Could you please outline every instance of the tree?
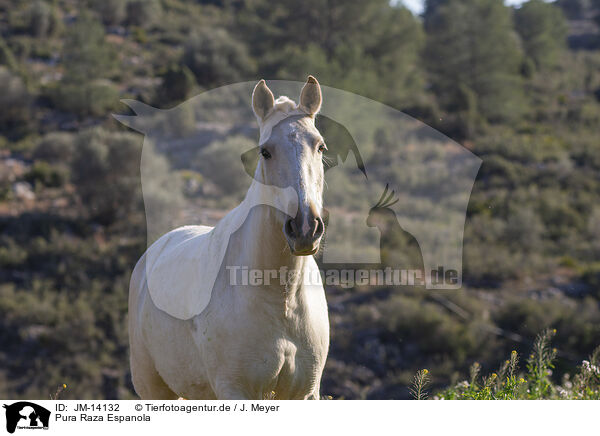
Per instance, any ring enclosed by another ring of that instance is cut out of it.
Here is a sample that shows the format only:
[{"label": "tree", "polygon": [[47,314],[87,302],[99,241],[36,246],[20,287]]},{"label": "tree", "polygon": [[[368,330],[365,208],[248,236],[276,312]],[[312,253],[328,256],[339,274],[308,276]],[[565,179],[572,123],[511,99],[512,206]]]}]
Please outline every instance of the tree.
[{"label": "tree", "polygon": [[385,0],[367,0],[359,2],[307,0],[303,2],[280,0],[275,8],[268,0],[253,0],[245,3],[242,9],[237,12],[232,31],[247,41],[251,55],[258,60],[261,76],[273,76],[298,80],[309,74],[316,75],[321,83],[356,92],[393,104],[403,105],[422,85],[418,59],[423,40],[421,26],[418,20],[404,7]]},{"label": "tree", "polygon": [[30,116],[30,107],[31,97],[21,77],[13,73],[3,66],[0,66],[0,105],[3,109],[0,112],[0,128],[4,132],[8,132],[23,126],[27,124]]},{"label": "tree", "polygon": [[139,187],[139,166],[141,147],[141,142],[139,136],[129,133],[110,133],[101,129],[96,129],[83,132],[78,136],[71,170],[74,183],[91,216],[103,223],[110,223],[120,217],[124,217],[133,209],[140,206]]},{"label": "tree", "polygon": [[34,159],[44,160],[52,164],[61,165],[69,165],[73,156],[75,149],[75,134],[64,132],[51,132],[40,139],[33,153]]},{"label": "tree", "polygon": [[517,37],[512,27],[510,9],[504,6],[501,0],[449,0],[428,2],[425,14],[425,27],[427,38],[425,53],[425,61],[431,81],[432,89],[437,96],[442,107],[448,111],[459,113],[473,110],[472,105],[476,105],[477,110],[481,117],[489,121],[499,121],[513,119],[522,112],[521,101],[522,86],[519,70],[521,59]]},{"label": "tree", "polygon": [[76,114],[81,117],[88,115],[100,116],[116,104],[118,97],[118,92],[112,83],[104,78],[112,71],[116,56],[113,49],[105,40],[105,34],[103,26],[97,19],[86,13],[81,13],[76,22],[69,30],[62,53],[65,73],[53,95],[54,105],[59,108]]},{"label": "tree", "polygon": [[576,20],[582,19],[590,6],[590,0],[558,0],[556,3],[564,12],[569,19]]},{"label": "tree", "polygon": [[175,102],[179,102],[186,99],[196,83],[194,75],[187,66],[171,65],[161,74],[162,82],[157,91],[157,105],[162,106],[169,103]]},{"label": "tree", "polygon": [[100,22],[88,13],[82,13],[78,16],[77,20],[69,30],[65,40],[65,44],[62,55],[65,72],[62,80],[74,83],[85,83],[95,79],[104,78],[111,70],[114,64],[115,54],[111,46],[106,43],[104,28]]},{"label": "tree", "polygon": [[[99,128],[79,133],[75,143],[75,151],[71,166],[71,170],[73,181],[83,202],[86,206],[91,217],[105,224],[110,224],[119,219],[126,220],[133,212],[142,210],[141,200],[140,175],[141,138],[137,134],[110,132]],[[144,186],[144,194],[147,201],[152,201],[156,208],[172,208],[182,200],[182,187],[179,179],[173,176],[168,163],[164,157],[149,148],[145,158],[145,165],[149,165],[154,176],[150,182],[152,186]]]},{"label": "tree", "polygon": [[58,20],[54,13],[53,8],[49,4],[42,0],[36,0],[31,6],[28,12],[29,30],[30,33],[38,38],[47,36],[57,29]]},{"label": "tree", "polygon": [[204,87],[214,87],[248,78],[255,69],[253,61],[250,57],[244,44],[233,37],[223,28],[215,28],[203,29],[192,36],[187,42],[184,49],[183,62],[196,76],[198,84]]},{"label": "tree", "polygon": [[565,18],[559,8],[553,5],[540,0],[530,0],[515,11],[515,23],[516,29],[521,37],[526,55],[532,59],[538,69],[543,69],[556,64],[558,56],[565,47],[567,28]]},{"label": "tree", "polygon": [[126,16],[126,12],[127,2],[122,0],[91,0],[90,7],[98,13],[103,23],[107,25],[117,25],[122,23]]},{"label": "tree", "polygon": [[131,25],[147,28],[153,25],[159,18],[162,12],[160,1],[156,0],[132,0],[127,3],[127,22]]},{"label": "tree", "polygon": [[243,163],[241,159],[243,153],[256,148],[255,142],[243,136],[228,137],[225,141],[215,141],[208,146],[202,149],[195,163],[203,177],[213,182],[222,195],[234,198],[238,200],[244,195],[251,181],[251,177],[245,172]]}]

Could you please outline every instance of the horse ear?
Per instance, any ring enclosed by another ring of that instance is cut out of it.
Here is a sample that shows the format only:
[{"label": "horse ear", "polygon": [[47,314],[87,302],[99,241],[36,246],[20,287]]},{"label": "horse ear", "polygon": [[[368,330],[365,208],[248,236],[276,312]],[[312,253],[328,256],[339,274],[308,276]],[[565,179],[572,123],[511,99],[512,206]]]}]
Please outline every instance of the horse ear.
[{"label": "horse ear", "polygon": [[322,102],[322,98],[321,89],[319,84],[317,80],[311,75],[309,75],[306,83],[303,88],[301,92],[300,101],[300,107],[307,113],[312,116],[316,114],[320,110]]},{"label": "horse ear", "polygon": [[267,86],[264,79],[258,82],[253,91],[252,96],[252,102],[253,110],[255,114],[260,120],[264,120],[269,113],[272,109],[274,105],[274,96],[270,89]]}]

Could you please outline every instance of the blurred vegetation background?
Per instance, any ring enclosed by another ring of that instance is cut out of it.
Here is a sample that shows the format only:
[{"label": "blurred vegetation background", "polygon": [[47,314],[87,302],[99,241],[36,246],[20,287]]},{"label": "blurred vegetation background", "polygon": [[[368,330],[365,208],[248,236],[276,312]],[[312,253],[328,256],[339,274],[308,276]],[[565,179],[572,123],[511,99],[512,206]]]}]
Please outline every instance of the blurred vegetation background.
[{"label": "blurred vegetation background", "polygon": [[[573,371],[600,341],[600,0],[531,0],[513,8],[498,0],[427,0],[422,16],[415,16],[398,1],[136,0],[0,0],[0,398],[46,398],[65,382],[69,386],[60,396],[66,399],[131,398],[126,321],[129,276],[147,241],[139,175],[139,160],[143,137],[118,124],[109,113],[126,110],[119,99],[136,99],[161,108],[171,107],[198,93],[225,84],[261,78],[303,80],[312,73],[322,84],[364,95],[407,113],[458,141],[484,160],[469,205],[464,244],[464,286],[461,291],[431,292],[418,288],[327,288],[332,329],[331,348],[321,391],[336,398],[407,398],[414,371],[427,367],[438,390],[455,382],[477,361],[486,373],[498,367],[513,350],[527,354],[537,333],[548,327],[557,329],[555,379]],[[215,220],[231,205],[217,202],[224,175],[199,166],[198,171],[180,170],[180,183],[164,186],[163,202],[192,201],[200,194],[212,199]],[[214,147],[226,147],[233,154],[254,144],[246,138],[220,134],[216,120]],[[390,151],[394,146],[382,133],[371,146]],[[367,164],[376,170],[390,164],[372,152]],[[170,164],[159,153],[151,160],[158,170]]]}]

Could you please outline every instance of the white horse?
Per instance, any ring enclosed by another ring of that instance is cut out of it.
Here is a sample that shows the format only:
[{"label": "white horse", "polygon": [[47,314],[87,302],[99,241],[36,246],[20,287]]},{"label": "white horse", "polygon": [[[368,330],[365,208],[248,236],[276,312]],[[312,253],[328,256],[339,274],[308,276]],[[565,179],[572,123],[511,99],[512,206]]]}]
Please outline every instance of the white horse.
[{"label": "white horse", "polygon": [[[317,252],[325,228],[321,217],[324,173],[322,155],[325,144],[314,123],[314,119],[321,106],[321,88],[316,80],[310,75],[302,90],[298,106],[285,96],[276,100],[263,79],[255,86],[251,103],[260,127],[260,157],[253,182],[244,201],[213,228],[201,226],[188,226],[169,232],[152,245],[138,262],[131,278],[129,302],[129,327],[132,379],[136,391],[142,399],[262,399],[275,393],[275,399],[319,399],[320,380],[329,347],[329,325],[325,295],[313,254]],[[237,266],[260,270],[295,271],[282,282],[278,276],[259,287],[232,281],[232,272]]]}]

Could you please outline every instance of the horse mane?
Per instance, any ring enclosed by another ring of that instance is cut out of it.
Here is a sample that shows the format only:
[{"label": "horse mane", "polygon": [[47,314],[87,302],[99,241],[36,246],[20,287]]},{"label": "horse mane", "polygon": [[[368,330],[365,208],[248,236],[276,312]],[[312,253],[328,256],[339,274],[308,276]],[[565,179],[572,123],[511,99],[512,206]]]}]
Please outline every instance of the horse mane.
[{"label": "horse mane", "polygon": [[306,112],[302,109],[292,100],[286,96],[280,96],[275,101],[273,106],[266,117],[264,118],[257,116],[260,132],[259,145],[261,145],[270,137],[272,128],[285,118],[295,115],[306,115]]},{"label": "horse mane", "polygon": [[288,113],[298,108],[297,107],[297,104],[287,96],[280,96],[275,100],[273,108],[271,113],[278,112]]}]

